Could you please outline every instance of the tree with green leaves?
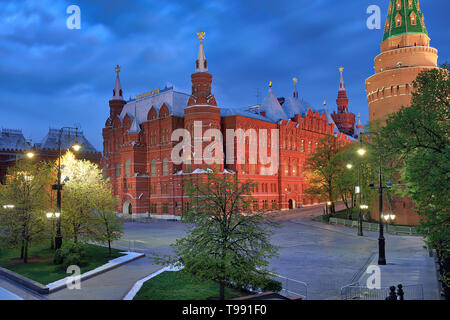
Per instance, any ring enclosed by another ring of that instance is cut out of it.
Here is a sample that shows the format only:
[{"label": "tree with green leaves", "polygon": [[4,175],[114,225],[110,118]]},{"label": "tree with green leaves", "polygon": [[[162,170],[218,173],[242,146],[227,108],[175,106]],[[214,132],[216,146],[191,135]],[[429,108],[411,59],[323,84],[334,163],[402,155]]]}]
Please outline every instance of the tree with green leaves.
[{"label": "tree with green leaves", "polygon": [[[335,166],[337,174],[335,180],[335,185],[337,194],[340,199],[346,207],[348,218],[352,220],[352,213],[354,205],[355,195],[355,187],[358,183],[358,170],[359,162],[357,162],[356,155],[355,145],[349,145],[348,147],[344,148],[338,153],[334,157]],[[350,167],[346,166],[350,164]]]},{"label": "tree with green leaves", "polygon": [[423,71],[419,74],[413,84],[415,91],[412,95],[411,105],[403,108],[389,116],[375,139],[375,143],[381,151],[383,158],[393,162],[406,188],[399,188],[404,194],[408,194],[414,202],[417,213],[422,216],[420,227],[420,231],[425,237],[429,247],[436,249],[441,267],[441,277],[448,294],[450,271],[450,172],[450,88],[449,65],[445,64],[442,68]]},{"label": "tree with green leaves", "polygon": [[335,156],[342,151],[342,147],[340,141],[335,137],[331,135],[326,135],[321,140],[320,138],[319,143],[313,154],[307,158],[305,165],[305,169],[309,172],[308,176],[309,184],[305,192],[310,194],[314,194],[322,196],[326,195],[328,201],[331,201],[331,213],[335,214],[335,205],[338,195],[336,188],[337,179],[339,175],[341,163],[340,159]]},{"label": "tree with green leaves", "polygon": [[45,162],[35,164],[27,160],[21,160],[13,167],[9,168],[5,185],[0,185],[0,202],[12,206],[4,209],[0,216],[0,227],[2,231],[0,234],[0,239],[3,244],[9,247],[20,247],[21,257],[24,263],[28,263],[28,253],[31,243],[37,243],[43,240],[48,234],[48,221],[46,221],[45,210],[50,191],[50,185],[52,174],[52,166]]},{"label": "tree with green leaves", "polygon": [[93,199],[93,209],[91,212],[91,238],[100,243],[108,245],[109,255],[111,258],[111,243],[116,240],[120,239],[123,235],[123,220],[119,218],[115,212],[117,203],[112,193],[111,184],[107,181],[98,182],[95,196]]},{"label": "tree with green leaves", "polygon": [[185,237],[177,240],[173,246],[175,250],[174,256],[154,257],[156,262],[162,264],[170,264],[183,267],[182,272],[203,280],[212,280],[218,283],[220,287],[219,296],[223,301],[225,287],[230,285],[247,288],[263,288],[269,281],[269,259],[277,255],[277,248],[270,243],[273,224],[266,220],[260,212],[255,212],[251,205],[253,200],[250,194],[255,184],[249,181],[239,182],[233,174],[226,174],[208,173],[200,179],[186,178],[185,183],[185,193],[189,198],[190,207],[184,215],[184,220],[192,225]]}]

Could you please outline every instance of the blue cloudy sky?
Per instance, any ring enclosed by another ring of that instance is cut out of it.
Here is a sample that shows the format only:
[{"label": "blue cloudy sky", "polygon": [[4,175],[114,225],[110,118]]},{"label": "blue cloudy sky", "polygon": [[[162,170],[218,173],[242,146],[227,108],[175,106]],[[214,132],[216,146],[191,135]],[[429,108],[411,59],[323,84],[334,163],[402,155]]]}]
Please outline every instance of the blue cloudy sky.
[{"label": "blue cloudy sky", "polygon": [[[49,127],[80,125],[91,142],[101,150],[102,140],[101,131],[109,112],[108,101],[111,96],[115,78],[114,65],[122,65],[121,78],[125,98],[172,83],[179,90],[190,92],[190,79],[198,49],[198,41],[195,34],[201,29],[206,32],[205,48],[209,70],[213,75],[214,93],[220,106],[244,108],[256,103],[258,89],[262,98],[266,93],[269,80],[273,81],[273,90],[279,97],[291,95],[293,76],[299,77],[299,95],[317,107],[326,99],[330,108],[335,108],[339,77],[338,66],[345,66],[344,74],[352,112],[361,113],[364,123],[368,118],[364,81],[373,71],[373,58],[378,54],[382,30],[370,30],[366,27],[367,7],[374,4],[381,7],[383,26],[389,0],[163,0],[114,0],[36,0],[32,1],[0,0],[0,72],[1,126],[5,128],[22,128],[26,136],[37,142],[45,135]],[[421,0],[420,4],[431,39],[431,44],[439,50],[439,63],[450,61],[450,46],[448,33],[450,4],[449,0]],[[66,29],[67,8],[72,3],[81,8],[81,30]]]}]

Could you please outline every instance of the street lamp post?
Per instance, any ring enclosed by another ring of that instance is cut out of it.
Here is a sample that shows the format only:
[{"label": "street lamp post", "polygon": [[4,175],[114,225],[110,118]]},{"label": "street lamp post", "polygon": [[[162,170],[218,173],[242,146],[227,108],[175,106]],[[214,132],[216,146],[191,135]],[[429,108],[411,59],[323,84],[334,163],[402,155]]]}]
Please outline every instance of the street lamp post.
[{"label": "street lamp post", "polygon": [[51,220],[52,224],[51,239],[51,248],[52,250],[55,249],[55,244],[54,231],[55,223],[54,221],[60,217],[60,213],[58,212],[52,213],[54,212],[48,212],[47,214],[46,212],[46,217]]},{"label": "street lamp post", "polygon": [[383,194],[382,173],[381,161],[381,157],[380,156],[379,177],[379,240],[378,238],[379,252],[378,265],[386,265],[385,248],[384,228],[382,215],[383,207],[383,200],[382,198]]},{"label": "street lamp post", "polygon": [[[78,133],[78,128],[68,127],[64,127],[60,129],[58,141],[58,163],[57,170],[58,168],[57,175],[57,184],[53,185],[53,189],[57,189],[57,213],[61,213],[61,191],[63,186],[61,182],[61,147],[61,143],[62,134],[64,129],[76,129],[76,138]],[[57,230],[55,238],[55,250],[60,249],[62,245],[61,222],[61,214],[57,218]],[[76,142],[73,146],[74,151],[80,151],[81,146]]]},{"label": "street lamp post", "polygon": [[[358,171],[358,197],[359,201],[358,218],[358,236],[363,236],[363,226],[362,221],[361,204],[361,181],[360,177],[361,163],[361,159],[359,160]],[[359,138],[360,142],[360,149],[357,151],[360,156],[363,156],[366,152],[366,151],[362,146],[362,139],[361,134]]]}]

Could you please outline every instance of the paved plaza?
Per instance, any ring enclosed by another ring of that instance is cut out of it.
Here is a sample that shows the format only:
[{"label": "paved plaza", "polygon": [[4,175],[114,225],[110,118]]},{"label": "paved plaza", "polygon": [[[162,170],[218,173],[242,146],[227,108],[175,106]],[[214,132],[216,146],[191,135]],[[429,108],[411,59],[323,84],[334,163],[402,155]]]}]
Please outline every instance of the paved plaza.
[{"label": "paved plaza", "polygon": [[[307,284],[308,299],[340,299],[340,288],[354,282],[365,283],[367,265],[376,263],[378,233],[366,231],[364,237],[358,237],[355,229],[312,221],[312,216],[321,214],[322,206],[314,206],[294,211],[280,213],[272,215],[273,220],[279,225],[273,237],[273,243],[279,247],[279,257],[272,259],[270,267],[274,273],[286,278],[303,282]],[[386,234],[386,254],[388,265],[381,268],[382,286],[402,284],[424,284],[424,299],[439,299],[437,279],[433,260],[424,248],[422,239],[417,236],[399,236]],[[135,282],[158,270],[161,266],[153,265],[150,258],[142,258],[118,268],[82,282],[82,290],[70,290],[66,289],[50,294],[47,299],[120,299],[125,295]],[[163,255],[172,253],[170,245],[178,238],[184,235],[188,226],[183,223],[175,221],[152,220],[148,222],[126,222],[125,227],[125,237],[113,245],[119,249],[143,252],[149,257],[155,254]],[[0,286],[21,297],[37,299],[42,298],[20,289],[14,290],[12,284],[0,279]],[[293,281],[287,281],[282,284],[293,292],[304,293],[305,287]]]}]

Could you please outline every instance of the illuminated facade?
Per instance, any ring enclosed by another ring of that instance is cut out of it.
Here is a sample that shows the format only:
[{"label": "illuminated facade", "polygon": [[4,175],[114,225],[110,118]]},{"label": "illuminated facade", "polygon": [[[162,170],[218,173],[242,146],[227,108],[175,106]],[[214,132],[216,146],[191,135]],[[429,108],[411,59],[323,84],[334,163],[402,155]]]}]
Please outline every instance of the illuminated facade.
[{"label": "illuminated facade", "polygon": [[[320,139],[326,135],[335,135],[342,144],[350,143],[351,138],[339,132],[325,106],[321,109],[315,110],[298,97],[295,78],[292,96],[287,99],[278,99],[273,92],[271,84],[264,100],[261,104],[240,110],[220,107],[211,91],[212,76],[209,72],[203,46],[204,33],[199,33],[200,44],[194,72],[191,76],[192,86],[191,94],[182,93],[170,88],[159,89],[140,95],[130,101],[124,101],[119,75],[120,68],[116,67],[116,81],[112,98],[109,102],[110,114],[103,129],[104,149],[102,164],[105,176],[111,180],[118,200],[118,211],[122,213],[166,219],[177,219],[189,203],[183,192],[183,178],[200,179],[210,166],[205,163],[186,162],[181,164],[174,163],[171,158],[176,142],[171,141],[172,132],[177,129],[184,129],[188,132],[193,132],[195,122],[202,122],[202,135],[209,129],[216,128],[225,134],[227,129],[257,130],[258,136],[261,130],[279,129],[278,149],[274,150],[269,149],[269,153],[275,152],[279,153],[279,166],[275,174],[266,174],[262,164],[236,163],[222,163],[217,170],[224,174],[235,174],[239,180],[251,179],[259,184],[252,194],[255,199],[254,208],[269,210],[288,210],[303,205],[318,203],[324,200],[304,193],[307,183],[304,173],[305,160],[317,147]],[[245,159],[250,157],[250,142],[247,138],[244,143]],[[238,141],[233,141],[237,151]],[[198,143],[196,136],[191,143]]]}]

